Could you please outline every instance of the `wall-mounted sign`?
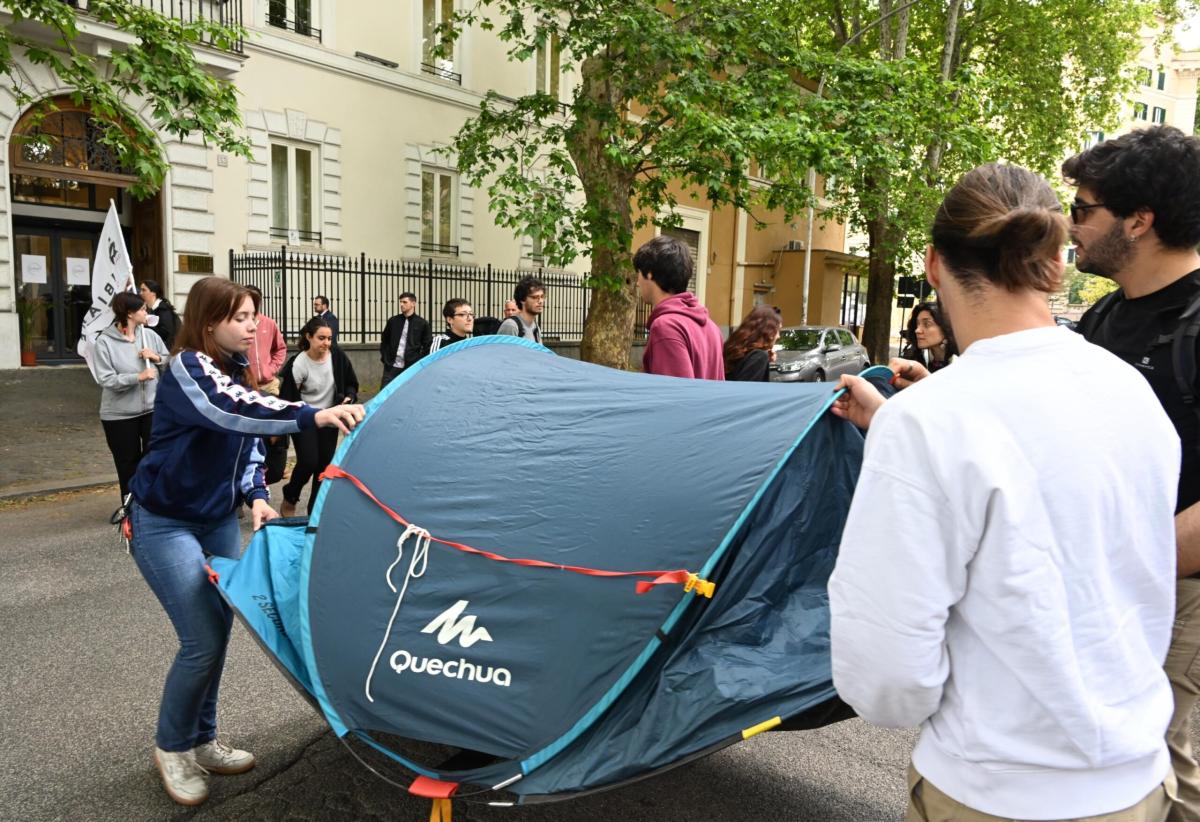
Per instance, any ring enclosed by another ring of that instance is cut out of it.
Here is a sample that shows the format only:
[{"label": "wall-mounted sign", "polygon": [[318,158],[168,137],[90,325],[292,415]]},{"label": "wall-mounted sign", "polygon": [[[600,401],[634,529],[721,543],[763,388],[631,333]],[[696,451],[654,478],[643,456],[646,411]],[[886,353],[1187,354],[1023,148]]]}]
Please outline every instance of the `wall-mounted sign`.
[{"label": "wall-mounted sign", "polygon": [[67,257],[66,261],[67,285],[91,286],[91,262],[89,258]]},{"label": "wall-mounted sign", "polygon": [[46,256],[23,254],[21,267],[22,281],[26,284],[47,284],[47,260]]}]

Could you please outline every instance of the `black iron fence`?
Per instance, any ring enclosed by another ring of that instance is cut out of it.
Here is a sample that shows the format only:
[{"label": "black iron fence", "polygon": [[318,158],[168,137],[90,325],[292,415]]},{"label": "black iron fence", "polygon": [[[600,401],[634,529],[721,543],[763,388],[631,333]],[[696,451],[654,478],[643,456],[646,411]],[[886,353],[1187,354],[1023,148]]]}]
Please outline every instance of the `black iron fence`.
[{"label": "black iron fence", "polygon": [[301,253],[282,246],[279,251],[238,253],[230,252],[230,277],[237,283],[258,286],[264,297],[263,312],[277,321],[284,334],[292,339],[312,314],[312,298],[326,295],[339,322],[339,341],[350,343],[377,343],[388,318],[398,313],[400,293],[413,292],[418,298],[418,313],[430,320],[435,330],[445,327],[440,312],[447,299],[462,298],[471,302],[477,317],[503,317],[504,302],[512,297],[515,284],[523,277],[533,273],[546,284],[546,304],[540,323],[543,340],[580,341],[591,295],[584,275],[540,270],[516,270],[428,260],[380,260],[361,254],[356,257]]}]

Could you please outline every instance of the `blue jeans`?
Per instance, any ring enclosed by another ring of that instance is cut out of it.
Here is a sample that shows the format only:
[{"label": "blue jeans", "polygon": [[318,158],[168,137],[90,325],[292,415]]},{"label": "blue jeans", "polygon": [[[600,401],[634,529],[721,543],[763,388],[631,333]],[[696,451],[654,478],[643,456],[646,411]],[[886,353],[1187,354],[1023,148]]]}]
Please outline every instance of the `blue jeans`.
[{"label": "blue jeans", "polygon": [[211,523],[197,523],[155,515],[134,502],[132,509],[132,554],[142,574],[169,616],[180,641],[180,647],[165,681],[156,734],[156,746],[167,752],[187,751],[216,737],[217,696],[232,622],[232,612],[207,578],[205,554],[236,558],[240,555],[241,537],[235,513]]}]

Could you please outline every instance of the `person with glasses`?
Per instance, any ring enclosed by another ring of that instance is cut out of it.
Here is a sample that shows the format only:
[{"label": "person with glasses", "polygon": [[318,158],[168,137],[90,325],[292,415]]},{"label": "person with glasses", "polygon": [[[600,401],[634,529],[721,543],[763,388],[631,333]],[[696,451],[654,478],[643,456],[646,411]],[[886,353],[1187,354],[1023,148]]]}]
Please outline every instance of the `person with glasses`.
[{"label": "person with glasses", "polygon": [[432,333],[430,323],[416,313],[417,299],[413,292],[403,292],[399,298],[400,313],[389,319],[381,336],[380,350],[381,360],[384,367],[381,388],[385,387],[406,368],[411,366],[430,352]]},{"label": "person with glasses", "polygon": [[[1191,748],[1190,721],[1200,694],[1200,417],[1194,398],[1195,367],[1198,357],[1195,340],[1181,337],[1179,347],[1173,343],[1200,305],[1200,140],[1169,126],[1136,131],[1101,143],[1065,161],[1062,173],[1077,189],[1071,212],[1078,270],[1112,279],[1120,288],[1099,301],[1080,319],[1077,329],[1087,339],[1130,363],[1148,382],[1176,429],[1182,448],[1175,512],[1177,547],[1174,631],[1165,666],[1174,693],[1174,715],[1166,735],[1181,799],[1169,817],[1172,822],[1200,821],[1200,773]],[[1127,435],[1140,438],[1144,420],[1133,419]]]},{"label": "person with glasses", "polygon": [[444,306],[442,312],[447,324],[447,331],[434,335],[431,346],[431,353],[451,344],[462,341],[472,336],[474,325],[475,315],[471,304],[464,299],[456,298],[448,301]]}]

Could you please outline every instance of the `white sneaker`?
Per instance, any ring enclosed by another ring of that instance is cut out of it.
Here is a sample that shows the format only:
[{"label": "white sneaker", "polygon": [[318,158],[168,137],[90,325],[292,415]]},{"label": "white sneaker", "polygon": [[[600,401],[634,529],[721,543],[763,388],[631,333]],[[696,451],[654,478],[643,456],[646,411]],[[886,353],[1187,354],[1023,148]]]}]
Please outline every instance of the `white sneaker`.
[{"label": "white sneaker", "polygon": [[254,756],[249,752],[237,749],[219,740],[215,739],[193,749],[195,761],[205,770],[222,775],[230,775],[243,773],[253,768],[256,761]]},{"label": "white sneaker", "polygon": [[174,752],[167,752],[155,747],[155,761],[162,777],[165,790],[174,801],[182,805],[193,806],[203,803],[209,796],[208,775],[205,769],[198,764],[192,751]]}]

